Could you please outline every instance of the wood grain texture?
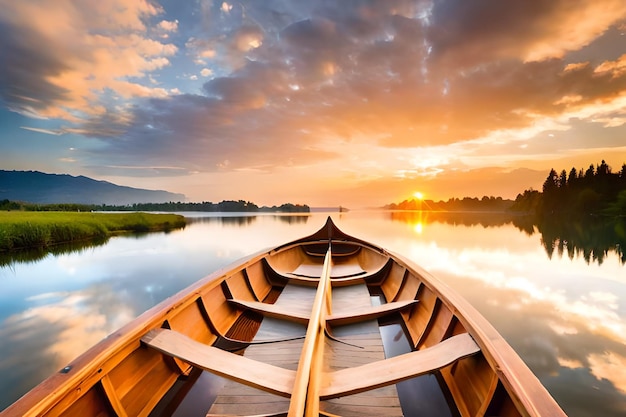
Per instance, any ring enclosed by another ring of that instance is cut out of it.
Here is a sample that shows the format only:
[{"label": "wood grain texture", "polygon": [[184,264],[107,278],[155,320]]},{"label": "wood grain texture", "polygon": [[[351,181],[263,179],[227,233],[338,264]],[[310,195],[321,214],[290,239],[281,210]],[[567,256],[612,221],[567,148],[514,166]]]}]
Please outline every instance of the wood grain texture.
[{"label": "wood grain texture", "polygon": [[247,385],[280,395],[289,396],[292,391],[295,378],[295,374],[291,371],[271,365],[249,359],[239,355],[221,350],[195,341],[182,334],[166,329],[155,329],[146,334],[142,339],[145,344],[165,354],[176,357],[195,366],[227,378],[232,379]]},{"label": "wood grain texture", "polygon": [[391,384],[440,369],[460,359],[481,351],[469,334],[455,336],[433,347],[419,351],[415,351],[387,359],[356,367],[328,373],[326,383],[321,392],[322,398],[331,398],[361,392]]}]

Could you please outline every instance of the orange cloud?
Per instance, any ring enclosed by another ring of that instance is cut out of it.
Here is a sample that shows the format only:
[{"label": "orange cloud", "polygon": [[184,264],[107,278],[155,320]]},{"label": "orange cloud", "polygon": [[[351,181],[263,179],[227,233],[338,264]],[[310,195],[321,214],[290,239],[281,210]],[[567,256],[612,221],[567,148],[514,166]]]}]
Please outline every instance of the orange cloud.
[{"label": "orange cloud", "polygon": [[532,29],[540,34],[538,39],[534,39],[525,46],[524,59],[528,61],[537,61],[555,58],[561,58],[569,51],[577,50],[587,45],[626,16],[626,3],[620,0],[608,0],[600,2],[591,0],[568,1],[568,8],[555,9],[555,13],[544,15]]},{"label": "orange cloud", "polygon": [[[27,69],[27,73],[15,73],[12,83],[24,96],[21,104],[16,104],[14,108],[49,118],[57,118],[76,123],[88,117],[101,115],[103,111],[102,96],[108,91],[127,97],[163,96],[164,90],[152,88],[133,80],[143,78],[149,73],[169,65],[168,58],[178,52],[174,44],[165,44],[148,37],[147,20],[161,12],[159,8],[144,0],[106,0],[76,4],[68,0],[46,0],[36,3],[2,1],[3,14],[0,18],[16,29],[17,37],[13,46],[24,60],[41,49],[52,52],[48,55],[36,59],[49,59],[49,63],[42,62],[38,67],[34,56],[33,67]],[[48,94],[28,82],[35,75],[47,84]],[[159,26],[171,31],[175,29],[170,22],[163,26],[163,20]],[[38,98],[31,106],[22,104],[30,98]]]}]

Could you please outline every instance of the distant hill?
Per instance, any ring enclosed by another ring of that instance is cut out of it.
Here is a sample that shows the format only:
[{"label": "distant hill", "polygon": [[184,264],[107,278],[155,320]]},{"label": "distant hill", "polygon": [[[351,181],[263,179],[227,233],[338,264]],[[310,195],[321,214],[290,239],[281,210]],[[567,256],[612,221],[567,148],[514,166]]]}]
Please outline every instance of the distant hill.
[{"label": "distant hill", "polygon": [[186,201],[186,195],[159,190],[150,190],[119,186],[109,182],[96,180],[82,176],[48,174],[36,171],[12,171],[0,170],[0,200],[20,201],[34,203],[49,204],[64,203],[124,205],[136,203],[160,203],[172,201]]}]

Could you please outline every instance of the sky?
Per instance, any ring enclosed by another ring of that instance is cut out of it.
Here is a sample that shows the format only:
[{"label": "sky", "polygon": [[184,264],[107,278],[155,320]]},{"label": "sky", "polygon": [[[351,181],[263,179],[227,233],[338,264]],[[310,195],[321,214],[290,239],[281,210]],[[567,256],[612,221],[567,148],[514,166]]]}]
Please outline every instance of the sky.
[{"label": "sky", "polygon": [[0,168],[86,176],[120,185],[182,193],[191,201],[249,200],[259,205],[297,203],[318,206],[375,207],[412,198],[416,191],[435,201],[458,197],[499,196],[512,199],[528,188],[540,189],[550,170],[584,169],[605,159],[616,173],[626,161],[626,2],[622,0],[380,0],[297,0],[229,1],[191,0],[0,0]]}]

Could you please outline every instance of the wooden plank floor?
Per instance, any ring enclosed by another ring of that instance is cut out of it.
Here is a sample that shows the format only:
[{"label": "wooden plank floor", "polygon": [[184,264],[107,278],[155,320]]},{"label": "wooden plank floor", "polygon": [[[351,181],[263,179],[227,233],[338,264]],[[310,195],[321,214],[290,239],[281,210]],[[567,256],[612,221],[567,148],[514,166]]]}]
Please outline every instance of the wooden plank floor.
[{"label": "wooden plank floor", "polygon": [[[381,360],[385,358],[382,341],[376,319],[361,323],[337,327],[333,331],[333,335],[342,342],[326,339],[325,354],[326,371],[336,370],[360,365]],[[321,410],[346,417],[351,416],[403,416],[395,385],[392,385],[363,393],[321,402]],[[370,295],[365,284],[352,286],[333,288],[333,313],[340,314],[356,308],[371,306]]]},{"label": "wooden plank floor", "polygon": [[[383,345],[376,320],[368,322],[339,327],[333,330],[333,335],[341,341],[326,339],[325,350],[325,371],[335,370],[359,365],[384,359]],[[218,395],[208,414],[250,415],[275,413],[286,411],[289,407],[289,399],[270,394],[229,380]],[[321,402],[321,410],[346,417],[353,416],[401,416],[402,412],[397,395],[396,387],[393,385],[363,393]],[[304,339],[290,341],[249,346],[243,356],[296,371]],[[346,287],[333,288],[333,312],[340,313],[353,308],[371,305],[369,293],[363,284]],[[315,294],[315,288],[289,284],[275,303],[282,307],[301,312],[310,311]],[[266,340],[278,337],[293,336],[305,336],[306,326],[265,317],[255,338],[257,340]]]}]

